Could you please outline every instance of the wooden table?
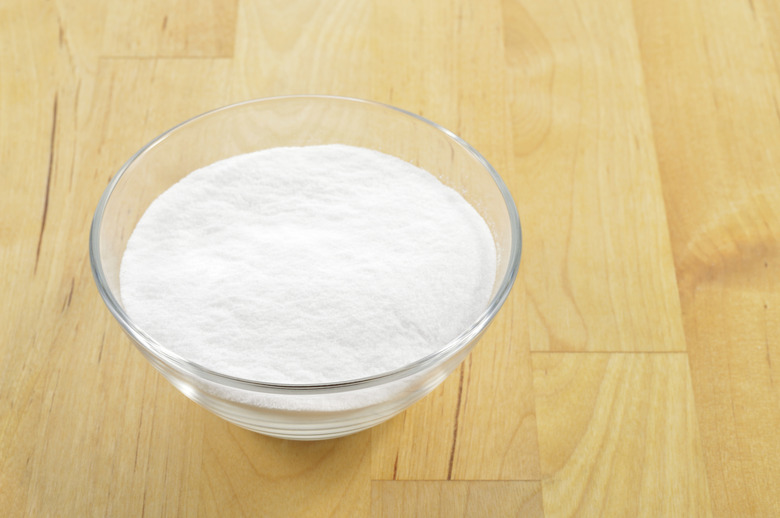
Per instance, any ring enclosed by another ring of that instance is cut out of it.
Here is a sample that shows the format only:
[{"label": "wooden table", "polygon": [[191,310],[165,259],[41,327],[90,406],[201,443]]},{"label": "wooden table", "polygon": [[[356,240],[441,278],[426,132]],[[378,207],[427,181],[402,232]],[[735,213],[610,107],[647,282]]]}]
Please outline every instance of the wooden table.
[{"label": "wooden table", "polygon": [[[766,0],[584,0],[263,2],[250,0],[3,0],[0,14],[0,514],[12,516],[573,516],[780,516],[780,4]],[[87,249],[88,229],[97,200],[112,175],[135,150],[163,130],[200,112],[240,100],[293,93],[337,94],[379,100],[421,114],[458,133],[483,153],[510,184],[524,224],[524,250],[520,274],[510,298],[488,333],[460,369],[432,394],[392,420],[364,433],[326,442],[299,443],[267,438],[222,422],[181,395],[140,356],[103,305],[91,277]]]}]

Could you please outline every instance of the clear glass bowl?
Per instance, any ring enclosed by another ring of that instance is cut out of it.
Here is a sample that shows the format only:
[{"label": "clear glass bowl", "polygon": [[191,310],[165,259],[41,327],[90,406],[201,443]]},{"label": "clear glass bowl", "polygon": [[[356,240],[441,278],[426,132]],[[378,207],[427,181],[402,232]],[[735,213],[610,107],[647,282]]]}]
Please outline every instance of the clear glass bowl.
[{"label": "clear glass bowl", "polygon": [[[244,428],[276,437],[307,440],[332,438],[354,433],[391,418],[434,389],[458,366],[478,340],[507,297],[516,276],[521,252],[521,229],[516,207],[504,182],[484,158],[468,144],[449,131],[421,117],[387,105],[355,99],[321,96],[294,96],[254,100],[217,109],[184,122],[151,141],[128,160],[111,181],[100,200],[91,226],[90,257],[96,285],[110,311],[146,358],[183,394],[217,415]],[[456,338],[436,352],[402,368],[376,376],[334,383],[300,385],[271,383],[228,376],[192,362],[172,352],[143,331],[123,309],[119,281],[120,262],[129,236],[151,201],[177,181],[194,170],[230,156],[278,146],[320,145],[338,143],[374,149],[398,157],[425,169],[462,194],[488,222],[497,248],[497,268],[491,299],[484,312]]]}]

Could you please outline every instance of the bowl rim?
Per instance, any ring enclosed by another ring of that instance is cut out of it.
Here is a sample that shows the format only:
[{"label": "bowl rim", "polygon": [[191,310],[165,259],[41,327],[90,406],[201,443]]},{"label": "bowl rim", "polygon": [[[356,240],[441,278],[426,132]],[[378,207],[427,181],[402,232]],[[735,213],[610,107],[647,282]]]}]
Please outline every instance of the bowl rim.
[{"label": "bowl rim", "polygon": [[[454,133],[438,124],[412,112],[380,102],[349,97],[325,95],[288,95],[252,99],[216,108],[190,118],[172,127],[151,140],[131,156],[113,177],[101,195],[91,223],[89,241],[89,253],[92,273],[99,293],[111,313],[142,353],[151,355],[171,368],[219,385],[255,392],[288,394],[293,393],[312,394],[342,392],[377,386],[415,374],[443,362],[474,342],[487,327],[505,302],[517,276],[522,248],[522,233],[518,211],[508,188],[501,177],[488,161],[473,147]],[[462,332],[441,348],[413,362],[393,370],[367,377],[335,382],[296,384],[268,382],[237,377],[212,370],[170,351],[141,329],[125,311],[120,302],[109,287],[100,256],[100,232],[106,207],[111,196],[119,182],[128,169],[136,160],[178,130],[191,123],[222,111],[234,110],[249,105],[290,101],[291,100],[330,101],[366,104],[379,108],[388,109],[431,126],[462,147],[487,170],[501,193],[508,213],[511,237],[510,253],[507,268],[496,292],[483,312]]]}]

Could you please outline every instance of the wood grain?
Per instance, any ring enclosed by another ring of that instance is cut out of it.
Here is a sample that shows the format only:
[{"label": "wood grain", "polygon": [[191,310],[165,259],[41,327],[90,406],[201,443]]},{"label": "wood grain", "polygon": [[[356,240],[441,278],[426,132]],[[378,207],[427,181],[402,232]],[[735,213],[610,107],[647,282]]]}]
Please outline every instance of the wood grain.
[{"label": "wood grain", "polygon": [[266,516],[270,517],[311,516],[368,516],[370,508],[370,459],[369,448],[370,432],[364,432],[348,437],[325,441],[303,442],[288,441],[266,437],[240,429],[210,415],[207,421],[206,439],[199,490],[200,494],[198,514],[209,516]]},{"label": "wood grain", "polygon": [[533,357],[534,377],[545,512],[551,516],[710,516],[708,485],[704,468],[687,362],[684,354],[615,354],[535,353]]},{"label": "wood grain", "polygon": [[[739,2],[592,0],[434,0],[429,2],[228,0],[224,1],[10,0],[0,3],[0,507],[4,516],[612,516],[777,516],[780,510],[780,134],[780,7],[766,0]],[[500,171],[518,205],[525,235],[521,270],[511,296],[480,343],[459,369],[431,394],[397,417],[367,432],[327,442],[294,443],[251,434],[216,418],[182,396],[142,358],[112,319],[93,286],[87,252],[89,226],[96,203],[111,176],[132,153],[163,130],[207,109],[250,98],[299,93],[345,94],[390,103],[428,117],[466,138]]]},{"label": "wood grain", "polygon": [[524,240],[527,251],[523,266],[528,293],[531,346],[534,351],[685,351],[678,296],[647,102],[643,92],[643,77],[630,3],[621,0],[605,2],[527,2],[503,1],[508,79],[512,85],[510,101],[514,135],[516,198],[525,227]]},{"label": "wood grain", "polygon": [[780,295],[775,285],[780,273],[780,261],[776,258],[756,261],[744,274],[721,278],[718,282],[699,287],[685,303],[690,312],[686,319],[686,329],[691,345],[691,369],[713,505],[717,515],[772,516],[780,507],[780,437],[777,432],[780,427],[780,393],[777,388],[780,378],[780,345],[776,338],[780,332]]},{"label": "wood grain", "polygon": [[133,2],[109,2],[105,8],[105,26],[103,37],[102,52],[104,56],[122,57],[232,57],[235,34],[237,0],[210,0],[204,1],[182,0],[141,0]]},{"label": "wood grain", "polygon": [[451,482],[429,481],[378,481],[372,483],[372,517],[377,518],[416,517],[465,518],[494,517],[498,518],[520,516],[532,518],[544,516],[541,499],[541,490],[539,482],[477,482],[469,481]]},{"label": "wood grain", "polygon": [[[778,339],[778,300],[780,257],[780,131],[777,6],[765,2],[707,5],[685,1],[638,5],[637,22],[653,117],[667,209],[675,222],[671,233],[690,359],[691,370],[714,512],[721,516],[772,516],[780,511],[780,436],[776,431],[780,425],[780,343]],[[677,78],[674,83],[661,79],[665,75]],[[696,138],[678,139],[673,135],[692,135]]]},{"label": "wood grain", "polygon": [[241,99],[296,94],[325,94],[371,98],[372,80],[378,67],[372,65],[371,31],[374,27],[373,6],[371,2],[339,0],[325,3],[311,0],[273,2],[240,1],[238,8],[239,12],[236,27],[235,58],[232,62],[234,67],[229,83],[234,96]]}]

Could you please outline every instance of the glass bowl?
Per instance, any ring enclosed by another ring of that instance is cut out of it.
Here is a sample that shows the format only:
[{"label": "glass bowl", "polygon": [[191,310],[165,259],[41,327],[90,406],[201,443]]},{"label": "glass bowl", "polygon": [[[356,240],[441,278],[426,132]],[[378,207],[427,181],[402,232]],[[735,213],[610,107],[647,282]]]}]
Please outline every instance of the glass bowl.
[{"label": "glass bowl", "polygon": [[[119,170],[100,199],[92,222],[89,247],[93,274],[104,303],[146,358],[181,392],[211,412],[239,426],[271,436],[301,440],[326,439],[358,432],[391,418],[430,392],[460,364],[490,323],[506,299],[517,274],[521,251],[521,229],[517,211],[506,185],[487,161],[474,149],[451,132],[419,116],[393,107],[363,100],[323,96],[291,96],[248,101],[207,112],[168,130],[138,151]],[[334,143],[360,146],[393,155],[425,169],[459,192],[480,213],[490,228],[497,249],[497,266],[491,299],[484,312],[457,337],[437,351],[397,370],[369,377],[324,384],[284,384],[237,378],[216,372],[173,353],[138,326],[123,308],[119,283],[120,262],[129,236],[152,200],[193,170],[231,156],[273,147],[317,145]]]}]

